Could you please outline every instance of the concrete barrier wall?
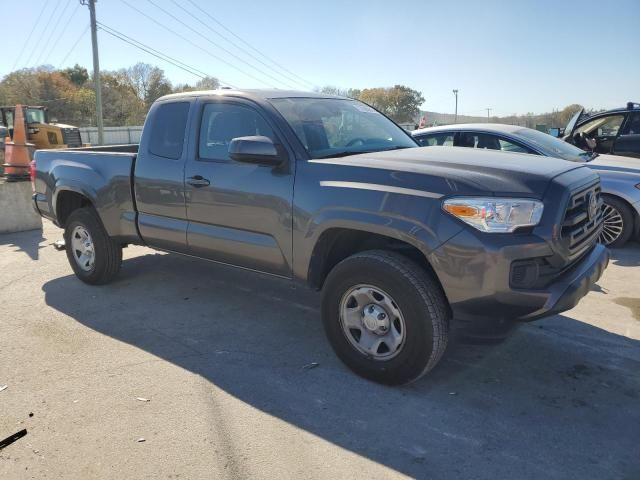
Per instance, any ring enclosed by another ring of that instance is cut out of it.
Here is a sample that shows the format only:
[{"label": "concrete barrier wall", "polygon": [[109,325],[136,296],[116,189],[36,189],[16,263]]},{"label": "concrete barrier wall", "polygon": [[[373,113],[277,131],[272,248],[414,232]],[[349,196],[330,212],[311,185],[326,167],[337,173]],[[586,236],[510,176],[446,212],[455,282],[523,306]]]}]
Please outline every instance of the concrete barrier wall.
[{"label": "concrete barrier wall", "polygon": [[0,233],[9,233],[43,228],[41,218],[34,210],[31,203],[32,190],[30,182],[5,182],[0,179]]}]

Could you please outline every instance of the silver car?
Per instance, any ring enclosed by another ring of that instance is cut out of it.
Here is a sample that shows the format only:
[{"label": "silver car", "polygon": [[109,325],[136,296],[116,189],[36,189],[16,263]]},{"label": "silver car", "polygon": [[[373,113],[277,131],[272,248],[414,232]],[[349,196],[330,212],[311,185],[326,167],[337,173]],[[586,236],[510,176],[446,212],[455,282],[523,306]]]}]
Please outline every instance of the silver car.
[{"label": "silver car", "polygon": [[583,162],[598,173],[601,178],[604,206],[604,225],[600,241],[610,247],[620,247],[633,237],[640,237],[640,159],[586,152],[572,145],[545,133],[524,127],[500,124],[460,124],[421,129],[411,132],[421,146],[446,146],[480,148],[554,157],[575,162]]}]

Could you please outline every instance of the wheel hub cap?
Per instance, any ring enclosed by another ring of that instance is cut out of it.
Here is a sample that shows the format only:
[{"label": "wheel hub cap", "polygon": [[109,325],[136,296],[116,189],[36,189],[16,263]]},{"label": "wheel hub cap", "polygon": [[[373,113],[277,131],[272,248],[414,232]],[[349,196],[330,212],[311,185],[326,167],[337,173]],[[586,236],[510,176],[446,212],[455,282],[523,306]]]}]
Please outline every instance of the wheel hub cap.
[{"label": "wheel hub cap", "polygon": [[364,355],[375,360],[389,360],[399,354],[402,349],[406,335],[404,318],[397,304],[390,295],[378,287],[360,284],[351,288],[343,295],[340,305],[340,321],[343,333],[354,348]]},{"label": "wheel hub cap", "polygon": [[71,247],[74,259],[79,267],[84,271],[89,271],[94,267],[95,261],[95,254],[93,241],[88,231],[82,226],[76,226],[72,232],[71,237]]},{"label": "wheel hub cap", "polygon": [[622,233],[624,228],[624,221],[620,212],[612,206],[604,203],[602,212],[603,214],[603,228],[600,237],[601,243],[608,245],[616,241]]}]

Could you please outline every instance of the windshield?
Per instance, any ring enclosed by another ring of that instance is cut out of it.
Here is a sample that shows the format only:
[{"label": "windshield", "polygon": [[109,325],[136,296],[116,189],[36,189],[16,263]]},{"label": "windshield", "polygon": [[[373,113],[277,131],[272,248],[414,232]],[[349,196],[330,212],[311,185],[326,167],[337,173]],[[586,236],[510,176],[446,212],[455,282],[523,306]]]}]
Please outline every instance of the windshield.
[{"label": "windshield", "polygon": [[415,141],[403,130],[377,111],[363,103],[350,99],[314,98],[283,98],[270,100],[290,125],[312,158],[322,158],[393,149],[416,147]]},{"label": "windshield", "polygon": [[515,134],[524,138],[529,142],[537,146],[545,153],[549,156],[560,158],[565,160],[582,162],[590,160],[593,156],[591,152],[586,152],[577,147],[543,132],[531,129],[522,129],[514,132]]},{"label": "windshield", "polygon": [[26,122],[29,124],[38,123],[42,124],[46,123],[45,118],[45,114],[44,110],[40,109],[32,108],[26,108]]}]

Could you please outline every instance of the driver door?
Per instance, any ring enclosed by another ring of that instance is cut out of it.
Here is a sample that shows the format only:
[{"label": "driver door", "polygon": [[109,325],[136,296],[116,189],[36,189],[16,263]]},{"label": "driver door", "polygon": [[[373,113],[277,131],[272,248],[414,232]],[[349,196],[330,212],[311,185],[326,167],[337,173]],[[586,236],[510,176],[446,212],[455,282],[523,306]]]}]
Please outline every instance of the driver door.
[{"label": "driver door", "polygon": [[281,144],[276,127],[263,115],[254,103],[238,99],[209,99],[198,102],[198,124],[192,128],[192,147],[185,166],[185,192],[188,223],[187,241],[190,254],[220,262],[286,277],[291,276],[292,254],[292,212],[294,163],[289,152],[289,162],[277,167],[239,162],[229,158],[228,145],[234,138],[259,135],[266,136]]}]

